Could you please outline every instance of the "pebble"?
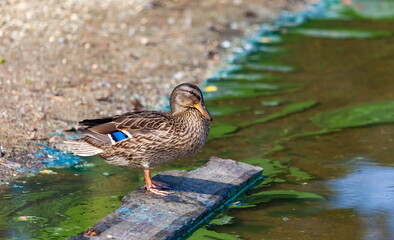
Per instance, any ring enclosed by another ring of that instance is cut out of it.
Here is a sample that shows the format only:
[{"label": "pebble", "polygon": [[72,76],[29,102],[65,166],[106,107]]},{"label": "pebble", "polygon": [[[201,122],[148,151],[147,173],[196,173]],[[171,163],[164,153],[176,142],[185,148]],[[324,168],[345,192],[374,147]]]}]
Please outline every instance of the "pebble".
[{"label": "pebble", "polygon": [[6,155],[5,152],[4,147],[2,146],[0,146],[0,157],[4,157]]},{"label": "pebble", "polygon": [[221,43],[221,47],[226,48],[230,48],[231,46],[231,42],[229,41],[224,41]]}]

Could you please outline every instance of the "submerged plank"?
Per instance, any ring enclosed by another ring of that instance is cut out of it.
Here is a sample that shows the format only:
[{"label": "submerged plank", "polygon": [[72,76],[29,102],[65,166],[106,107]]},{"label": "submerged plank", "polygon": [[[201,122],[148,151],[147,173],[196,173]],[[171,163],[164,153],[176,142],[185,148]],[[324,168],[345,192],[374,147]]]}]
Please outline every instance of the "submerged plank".
[{"label": "submerged plank", "polygon": [[237,196],[261,178],[262,168],[239,162],[212,157],[206,165],[198,169],[190,171],[168,171],[157,175],[152,179],[169,184],[174,192],[169,196],[163,197],[151,194],[147,194],[142,188],[134,191],[123,198],[123,205],[98,222],[89,231],[97,236],[81,237],[71,237],[68,239],[122,239],[129,240],[136,239],[140,240],[149,239],[177,239],[185,236],[213,216],[215,212],[229,203]]}]

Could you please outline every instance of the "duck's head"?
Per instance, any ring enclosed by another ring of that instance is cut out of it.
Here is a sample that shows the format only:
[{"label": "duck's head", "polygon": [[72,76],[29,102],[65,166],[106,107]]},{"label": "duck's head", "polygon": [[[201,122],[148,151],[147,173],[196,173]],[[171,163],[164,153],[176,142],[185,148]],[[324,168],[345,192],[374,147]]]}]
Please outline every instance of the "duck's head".
[{"label": "duck's head", "polygon": [[196,85],[189,83],[183,83],[175,87],[171,95],[170,100],[170,104],[171,110],[173,114],[186,111],[192,108],[196,109],[208,120],[212,121],[212,117],[205,106],[203,96],[201,91]]}]

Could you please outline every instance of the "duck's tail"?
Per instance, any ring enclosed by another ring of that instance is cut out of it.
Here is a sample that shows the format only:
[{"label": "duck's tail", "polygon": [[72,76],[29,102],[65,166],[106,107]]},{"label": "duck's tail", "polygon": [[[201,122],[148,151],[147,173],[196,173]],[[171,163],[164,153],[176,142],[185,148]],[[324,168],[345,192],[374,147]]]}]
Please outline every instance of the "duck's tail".
[{"label": "duck's tail", "polygon": [[89,136],[84,137],[80,139],[70,140],[64,142],[68,149],[76,155],[79,156],[85,156],[83,157],[89,156],[93,156],[101,153],[105,150],[102,149],[103,145],[101,142],[94,138]]}]

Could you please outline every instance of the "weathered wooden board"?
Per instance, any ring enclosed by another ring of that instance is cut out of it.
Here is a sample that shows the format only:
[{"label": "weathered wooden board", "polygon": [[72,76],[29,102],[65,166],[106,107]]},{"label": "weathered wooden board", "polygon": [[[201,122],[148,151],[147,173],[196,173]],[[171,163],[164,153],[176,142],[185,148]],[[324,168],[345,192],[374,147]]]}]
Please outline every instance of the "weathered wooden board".
[{"label": "weathered wooden board", "polygon": [[170,196],[164,197],[146,193],[142,188],[134,191],[130,194],[124,197],[122,206],[98,222],[94,226],[90,231],[94,231],[98,235],[87,237],[83,236],[77,237],[71,237],[68,239],[120,239],[129,240],[136,239],[140,240],[163,239],[179,239],[186,235],[192,231],[206,220],[213,216],[216,211],[230,202],[238,195],[252,185],[261,178],[262,168],[231,160],[226,160],[214,157],[211,157],[210,161],[201,168],[191,171],[168,171],[157,175],[152,179],[169,184],[173,192]]}]

